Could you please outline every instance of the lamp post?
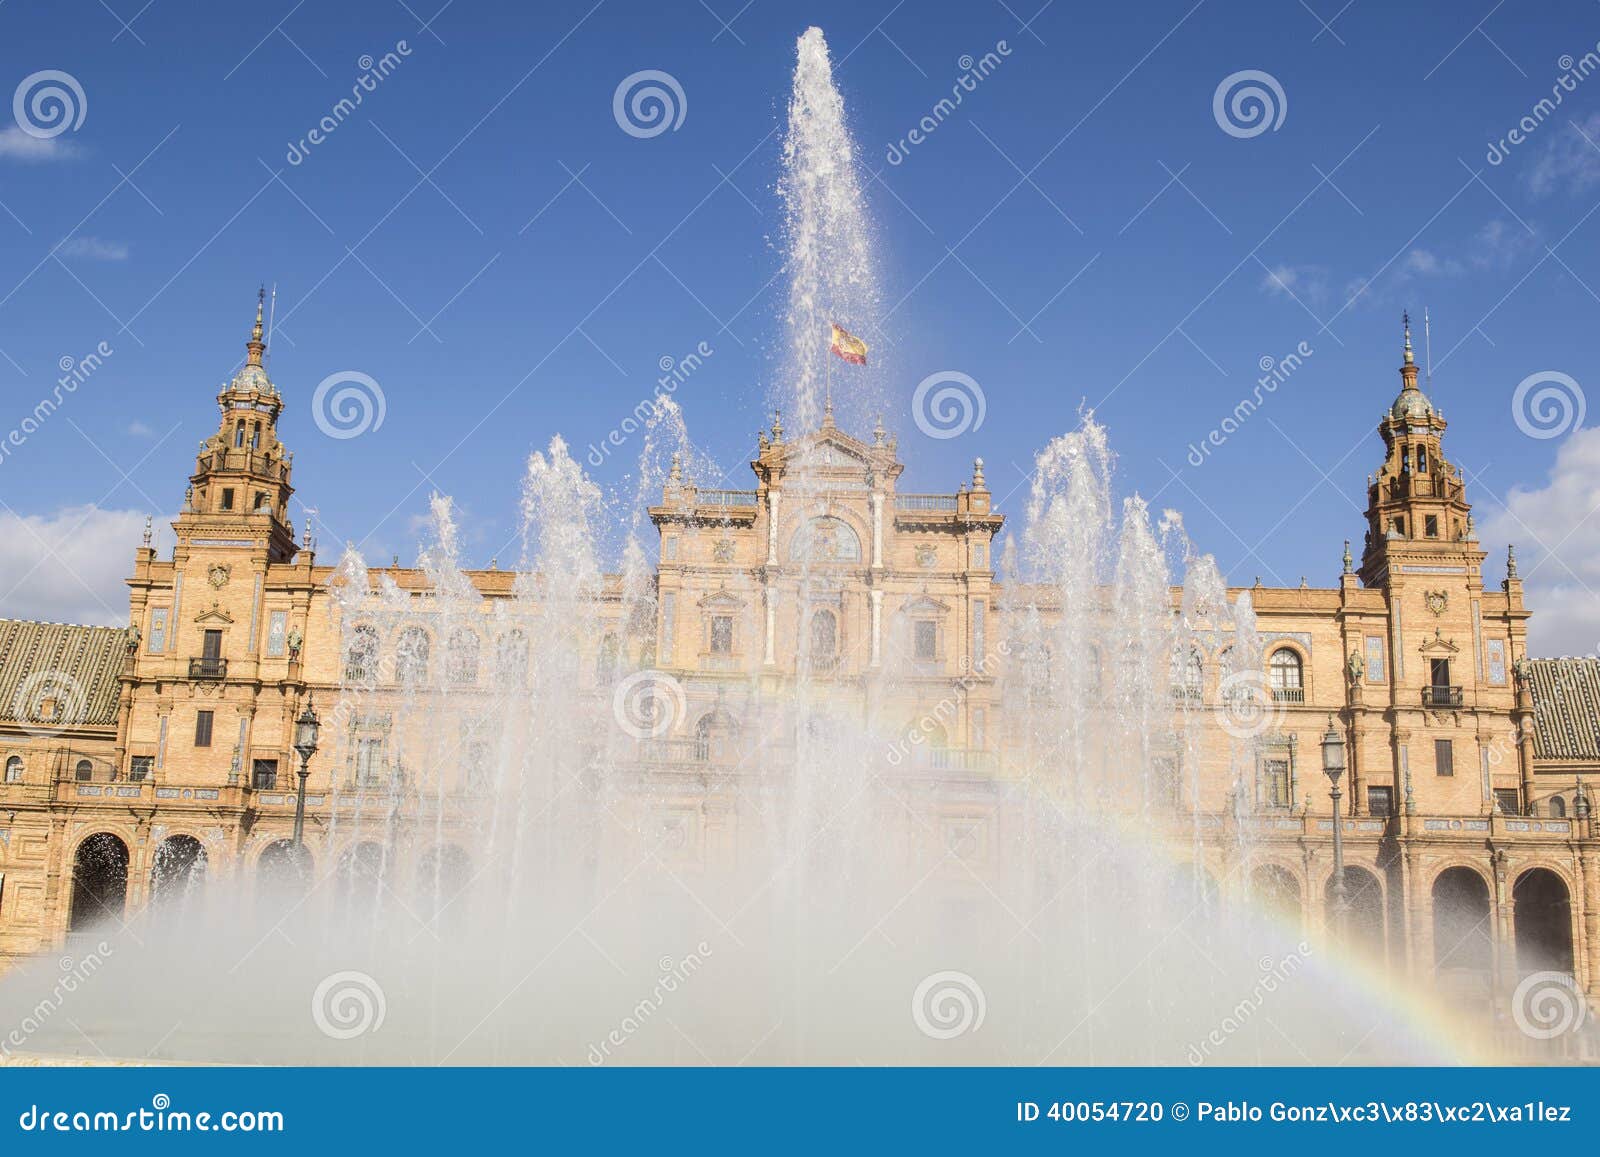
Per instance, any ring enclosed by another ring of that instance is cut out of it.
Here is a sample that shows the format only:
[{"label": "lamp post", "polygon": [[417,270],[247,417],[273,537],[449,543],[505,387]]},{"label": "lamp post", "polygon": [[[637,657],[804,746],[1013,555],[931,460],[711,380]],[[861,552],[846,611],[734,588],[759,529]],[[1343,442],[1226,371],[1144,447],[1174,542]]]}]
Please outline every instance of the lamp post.
[{"label": "lamp post", "polygon": [[1342,839],[1342,795],[1340,781],[1346,767],[1346,756],[1343,739],[1336,726],[1334,717],[1331,713],[1328,717],[1328,728],[1321,741],[1324,774],[1330,780],[1333,817],[1334,879],[1332,906],[1336,927],[1342,930],[1347,904]]},{"label": "lamp post", "polygon": [[318,749],[319,720],[309,697],[307,704],[296,721],[294,747],[302,760],[298,775],[298,782],[292,844],[298,853],[302,846],[307,784],[309,773],[309,761]]}]

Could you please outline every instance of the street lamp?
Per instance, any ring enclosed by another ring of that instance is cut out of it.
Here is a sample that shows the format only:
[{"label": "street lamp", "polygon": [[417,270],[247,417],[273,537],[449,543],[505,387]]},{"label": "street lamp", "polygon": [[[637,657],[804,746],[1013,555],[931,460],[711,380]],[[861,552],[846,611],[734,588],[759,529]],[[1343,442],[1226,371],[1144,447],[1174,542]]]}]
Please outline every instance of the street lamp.
[{"label": "street lamp", "polygon": [[1343,739],[1335,724],[1334,717],[1331,713],[1328,717],[1328,728],[1321,741],[1324,774],[1330,779],[1333,818],[1334,875],[1333,908],[1336,924],[1342,924],[1347,902],[1342,842],[1342,815],[1340,781],[1346,767],[1346,754]]},{"label": "street lamp", "polygon": [[301,765],[298,774],[298,783],[292,845],[298,850],[302,847],[307,782],[309,774],[309,761],[318,749],[318,738],[320,723],[309,696],[307,704],[296,721],[294,747],[301,758]]}]

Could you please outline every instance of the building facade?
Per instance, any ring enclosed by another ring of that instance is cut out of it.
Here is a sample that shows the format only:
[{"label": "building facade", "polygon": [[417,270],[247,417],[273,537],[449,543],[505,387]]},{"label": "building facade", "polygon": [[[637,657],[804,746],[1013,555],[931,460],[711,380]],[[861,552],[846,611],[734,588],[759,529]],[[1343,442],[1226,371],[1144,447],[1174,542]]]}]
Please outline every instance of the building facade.
[{"label": "building facade", "polygon": [[[362,595],[390,609],[382,623],[352,620],[348,571],[321,562],[289,522],[293,458],[278,435],[285,402],[266,372],[259,310],[244,365],[217,396],[219,426],[199,451],[168,558],[145,545],[135,551],[125,629],[0,620],[0,963],[49,950],[97,920],[123,919],[204,878],[250,882],[286,859],[296,808],[295,720],[311,701],[324,706],[324,746],[306,767],[304,845],[314,864],[341,865],[374,845],[358,814],[364,788],[417,774],[392,752],[406,729],[441,729],[426,687],[494,705],[495,686],[526,672],[528,640],[505,624],[527,576],[496,568],[464,572],[478,600],[468,620],[440,621],[426,568],[361,570]],[[1331,919],[1334,823],[1319,745],[1331,718],[1349,756],[1341,824],[1350,933],[1393,971],[1494,992],[1534,967],[1570,971],[1586,993],[1600,992],[1600,840],[1589,815],[1600,767],[1600,661],[1528,659],[1522,585],[1510,556],[1502,580],[1487,583],[1464,480],[1445,452],[1445,421],[1421,391],[1407,333],[1397,395],[1377,426],[1382,453],[1367,488],[1365,544],[1331,587],[1247,588],[1264,650],[1260,678],[1279,720],[1256,746],[1252,783],[1217,761],[1170,785],[1164,808],[1208,834],[1202,870],[1224,893],[1247,892],[1315,931]],[[1014,693],[1019,656],[1005,646],[1039,594],[997,581],[995,543],[1002,526],[981,467],[951,494],[902,493],[896,442],[880,428],[861,440],[826,417],[819,429],[789,437],[778,421],[758,439],[751,490],[706,490],[673,471],[650,514],[660,545],[646,603],[629,603],[623,577],[604,578],[572,681],[603,699],[629,671],[661,671],[685,700],[666,730],[625,736],[608,758],[679,787],[662,823],[676,825],[680,854],[690,861],[737,857],[741,834],[706,771],[748,766],[752,740],[740,732],[762,702],[791,696],[799,682],[862,720],[885,720],[906,740],[883,751],[884,767],[941,779],[967,792],[950,825],[967,856],[992,856],[990,786],[1015,776],[1030,702]],[[1227,710],[1228,639],[1195,632],[1193,652],[1173,664],[1173,696],[1187,727],[1218,729]],[[447,817],[436,829],[460,837],[449,850],[414,841],[398,856],[471,858],[470,832]],[[475,791],[471,759],[454,764],[439,800]]]}]

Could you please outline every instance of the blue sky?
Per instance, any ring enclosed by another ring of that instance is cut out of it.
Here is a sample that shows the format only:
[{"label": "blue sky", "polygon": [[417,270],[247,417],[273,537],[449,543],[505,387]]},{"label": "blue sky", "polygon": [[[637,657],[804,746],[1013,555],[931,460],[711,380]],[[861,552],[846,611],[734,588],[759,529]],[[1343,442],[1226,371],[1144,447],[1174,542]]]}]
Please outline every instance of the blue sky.
[{"label": "blue sky", "polygon": [[[59,363],[107,343],[114,352],[52,417],[0,460],[0,606],[6,614],[117,621],[128,560],[147,512],[164,524],[179,504],[197,441],[215,428],[214,392],[240,360],[258,283],[277,284],[280,325],[272,354],[300,498],[319,508],[323,555],[352,538],[375,560],[411,559],[432,488],[458,499],[470,561],[514,558],[518,483],[527,454],[561,431],[581,454],[652,392],[659,362],[707,344],[715,352],[677,394],[695,438],[740,486],[777,369],[782,297],[775,184],[795,39],[811,23],[824,28],[864,162],[890,314],[878,349],[911,490],[954,490],[981,454],[1004,511],[1020,514],[1033,452],[1094,405],[1119,454],[1119,486],[1184,511],[1191,534],[1235,583],[1332,583],[1344,537],[1360,543],[1362,479],[1379,461],[1375,422],[1398,388],[1401,309],[1432,313],[1433,398],[1451,422],[1447,450],[1469,475],[1494,583],[1511,537],[1545,620],[1539,650],[1592,652],[1600,635],[1600,519],[1600,450],[1588,426],[1558,419],[1559,437],[1529,437],[1512,412],[1518,382],[1552,371],[1591,387],[1600,303],[1600,77],[1574,82],[1553,112],[1534,108],[1600,39],[1600,11],[1592,3],[1379,5],[1372,0],[1095,6],[1024,3],[547,3],[523,6],[435,0],[227,5],[68,0],[0,7],[0,96],[43,69],[67,72],[83,90],[83,123],[42,142],[0,110],[0,362],[8,430],[53,390]],[[946,440],[920,435],[909,411],[916,383],[945,369],[971,375],[987,400],[983,426]],[[379,382],[387,406],[382,427],[343,441],[319,433],[309,407],[318,381],[350,369]],[[646,68],[671,74],[686,97],[679,127],[641,140],[616,123],[612,96],[622,78]],[[1281,124],[1250,137],[1224,132],[1212,109],[1219,83],[1243,69],[1269,73],[1283,93]],[[1256,386],[1261,362],[1304,344],[1314,352],[1196,467],[1190,453]],[[404,43],[401,62],[296,165],[286,157],[378,57]],[[1006,44],[1001,61],[896,164],[886,156],[982,56]],[[632,447],[594,472],[606,486],[626,485]],[[1486,154],[1530,115],[1535,126],[1493,164]]]}]

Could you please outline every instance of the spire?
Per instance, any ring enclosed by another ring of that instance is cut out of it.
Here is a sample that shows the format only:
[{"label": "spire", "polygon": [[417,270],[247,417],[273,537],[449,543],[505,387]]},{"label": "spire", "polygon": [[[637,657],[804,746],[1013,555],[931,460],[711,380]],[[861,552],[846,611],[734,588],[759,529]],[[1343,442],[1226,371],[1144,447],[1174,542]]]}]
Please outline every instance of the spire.
[{"label": "spire", "polygon": [[1400,368],[1403,385],[1403,391],[1417,390],[1418,367],[1415,362],[1409,325],[1409,312],[1403,312],[1403,331],[1404,335],[1403,362]]},{"label": "spire", "polygon": [[832,397],[831,399],[831,387],[825,402],[825,407],[823,423],[824,428],[832,428],[835,424]]},{"label": "spire", "polygon": [[258,292],[258,306],[250,340],[247,344],[248,355],[247,364],[258,367],[262,367],[262,360],[265,347],[263,340],[263,321],[265,298],[265,289],[263,285]]}]

